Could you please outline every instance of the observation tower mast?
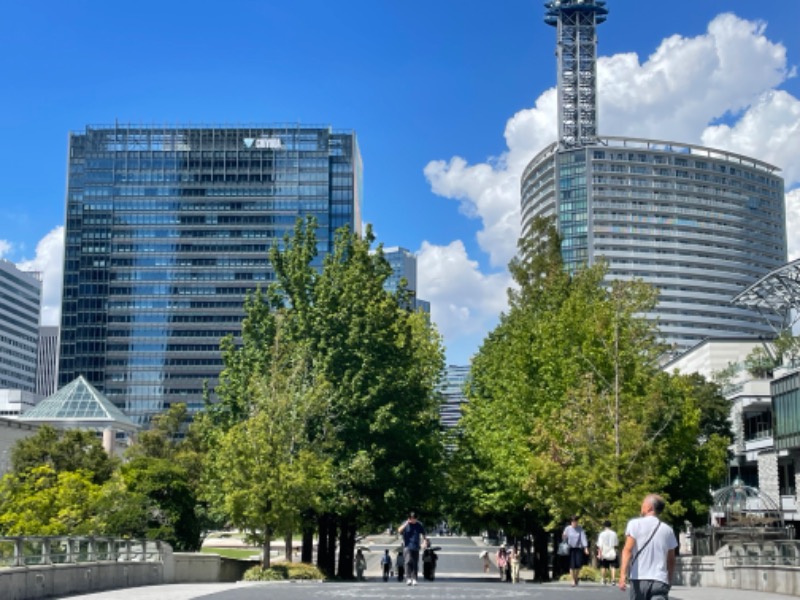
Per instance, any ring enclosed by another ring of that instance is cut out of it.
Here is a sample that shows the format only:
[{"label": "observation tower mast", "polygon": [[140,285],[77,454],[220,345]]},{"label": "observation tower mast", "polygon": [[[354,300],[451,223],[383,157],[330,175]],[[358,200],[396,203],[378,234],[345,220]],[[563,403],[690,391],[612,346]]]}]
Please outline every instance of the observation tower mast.
[{"label": "observation tower mast", "polygon": [[545,3],[546,13],[544,22],[557,28],[558,94],[558,108],[559,145],[563,149],[577,148],[598,143],[597,125],[596,26],[604,22],[608,13],[605,0],[552,0]]}]

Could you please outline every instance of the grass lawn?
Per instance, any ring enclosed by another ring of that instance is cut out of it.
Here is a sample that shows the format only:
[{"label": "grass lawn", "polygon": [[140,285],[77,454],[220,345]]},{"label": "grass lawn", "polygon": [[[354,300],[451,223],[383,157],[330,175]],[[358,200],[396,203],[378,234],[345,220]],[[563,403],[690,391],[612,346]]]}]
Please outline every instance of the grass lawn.
[{"label": "grass lawn", "polygon": [[228,558],[241,559],[248,559],[257,555],[260,555],[260,550],[256,548],[243,549],[235,548],[225,548],[203,547],[201,550],[202,553],[214,553]]}]

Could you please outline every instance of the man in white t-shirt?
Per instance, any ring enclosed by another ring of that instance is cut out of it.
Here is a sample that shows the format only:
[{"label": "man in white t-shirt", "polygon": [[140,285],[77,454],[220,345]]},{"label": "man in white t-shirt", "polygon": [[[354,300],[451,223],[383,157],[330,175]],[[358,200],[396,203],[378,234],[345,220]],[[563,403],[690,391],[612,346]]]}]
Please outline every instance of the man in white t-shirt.
[{"label": "man in white t-shirt", "polygon": [[675,550],[678,545],[672,528],[658,519],[665,506],[665,501],[659,495],[651,494],[645,497],[641,507],[641,518],[633,519],[628,523],[625,534],[626,542],[622,552],[622,561],[618,585],[621,590],[625,591],[627,587],[626,578],[630,578],[630,600],[667,600],[675,567]]},{"label": "man in white t-shirt", "polygon": [[613,586],[616,577],[616,571],[619,564],[619,558],[617,554],[617,548],[619,544],[618,537],[615,531],[611,530],[611,522],[607,520],[603,522],[604,530],[598,535],[597,546],[597,553],[598,563],[601,573],[601,581],[604,586],[607,582]]}]

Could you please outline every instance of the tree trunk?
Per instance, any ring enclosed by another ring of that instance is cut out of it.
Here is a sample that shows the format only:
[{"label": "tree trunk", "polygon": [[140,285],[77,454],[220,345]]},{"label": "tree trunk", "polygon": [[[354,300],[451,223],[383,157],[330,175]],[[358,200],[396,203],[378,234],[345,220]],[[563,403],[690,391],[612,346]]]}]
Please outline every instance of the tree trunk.
[{"label": "tree trunk", "polygon": [[318,516],[319,532],[317,563],[318,568],[328,577],[335,577],[335,549],[336,521],[334,516],[329,513]]},{"label": "tree trunk", "polygon": [[561,556],[557,554],[558,544],[562,541],[564,529],[563,527],[549,533],[548,538],[552,537],[553,543],[552,542],[553,551],[552,562],[553,560],[552,579],[556,581],[563,575],[569,573],[569,556]]},{"label": "tree trunk", "polygon": [[[533,534],[533,581],[541,583],[550,581],[548,543],[551,535],[540,527],[534,527]],[[553,557],[554,563],[554,576],[555,571],[558,567],[557,562],[560,557],[555,553]]]},{"label": "tree trunk", "polygon": [[303,524],[302,535],[301,562],[311,564],[313,560],[313,554],[314,528],[310,521]]},{"label": "tree trunk", "polygon": [[264,539],[262,549],[262,567],[266,569],[270,568],[271,554],[271,545],[272,533],[270,527],[264,527]]},{"label": "tree trunk", "polygon": [[285,537],[285,562],[289,563],[293,562],[293,532],[289,531]]},{"label": "tree trunk", "polygon": [[356,535],[356,525],[349,520],[343,520],[340,526],[339,547],[339,556],[337,572],[339,579],[350,580],[354,578],[355,539]]}]

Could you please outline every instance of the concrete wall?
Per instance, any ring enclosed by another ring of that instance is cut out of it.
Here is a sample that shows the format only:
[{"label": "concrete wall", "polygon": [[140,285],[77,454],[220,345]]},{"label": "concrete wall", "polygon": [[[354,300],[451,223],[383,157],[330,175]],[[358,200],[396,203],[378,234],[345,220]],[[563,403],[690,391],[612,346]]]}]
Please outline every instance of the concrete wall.
[{"label": "concrete wall", "polygon": [[34,435],[38,431],[38,426],[31,425],[19,422],[15,419],[0,417],[0,477],[6,473],[10,468],[11,452],[15,444],[20,440]]},{"label": "concrete wall", "polygon": [[219,582],[220,578],[221,556],[212,554],[180,553],[173,553],[174,567],[174,574],[172,579],[165,583],[206,583]]},{"label": "concrete wall", "polygon": [[241,581],[247,569],[260,563],[256,560],[239,560],[227,558],[214,554],[192,553],[174,553],[167,544],[162,544],[163,562],[121,562],[111,561],[19,567],[0,568],[0,600],[30,600],[104,591],[121,588],[174,583],[208,583]]},{"label": "concrete wall", "polygon": [[234,582],[243,580],[245,572],[250,568],[260,564],[259,560],[249,560],[233,559],[210,553],[173,553],[174,574],[171,579],[165,581],[165,583],[201,583],[224,582]]},{"label": "concrete wall", "polygon": [[163,565],[159,563],[109,563],[86,563],[61,565],[20,567],[0,569],[0,597],[4,600],[29,600],[76,594],[85,594],[119,588],[163,584]]},{"label": "concrete wall", "polygon": [[695,587],[713,587],[756,591],[792,595],[800,595],[800,567],[776,564],[764,566],[745,564],[737,564],[737,560],[732,557],[728,546],[724,546],[715,556],[705,557],[681,556],[677,560],[674,584]]}]

